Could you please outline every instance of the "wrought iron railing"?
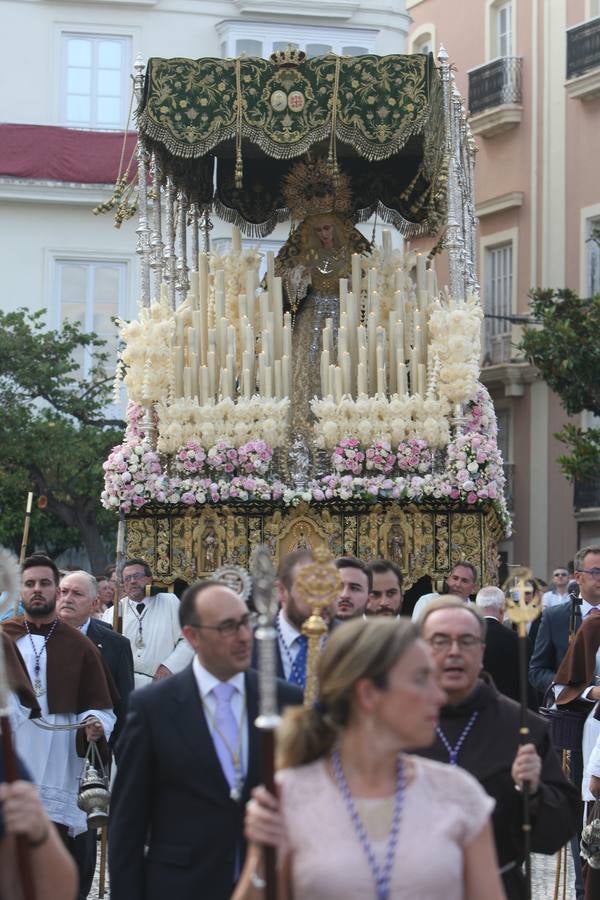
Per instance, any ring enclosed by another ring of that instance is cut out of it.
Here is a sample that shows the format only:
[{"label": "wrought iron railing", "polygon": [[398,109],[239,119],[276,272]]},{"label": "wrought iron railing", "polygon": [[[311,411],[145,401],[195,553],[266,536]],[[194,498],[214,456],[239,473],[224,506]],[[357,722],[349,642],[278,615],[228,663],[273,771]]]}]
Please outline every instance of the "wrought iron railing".
[{"label": "wrought iron railing", "polygon": [[496,107],[508,104],[520,104],[522,100],[522,59],[518,57],[503,57],[469,71],[469,110],[472,115]]},{"label": "wrought iron railing", "polygon": [[575,481],[574,492],[574,506],[576,510],[596,508],[600,508],[600,477],[595,478],[579,479]]},{"label": "wrought iron railing", "polygon": [[567,80],[577,77],[594,68],[600,68],[600,16],[567,30],[567,43],[566,76]]}]

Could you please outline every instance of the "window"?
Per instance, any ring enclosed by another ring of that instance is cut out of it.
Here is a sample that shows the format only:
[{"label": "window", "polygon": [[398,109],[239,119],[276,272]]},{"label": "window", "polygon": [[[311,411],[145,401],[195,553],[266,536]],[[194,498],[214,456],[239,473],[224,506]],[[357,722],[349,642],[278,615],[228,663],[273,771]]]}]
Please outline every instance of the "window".
[{"label": "window", "polygon": [[589,0],[589,12],[587,18],[591,19],[593,18],[600,17],[600,0]]},{"label": "window", "polygon": [[488,248],[485,255],[486,290],[484,307],[485,315],[485,357],[493,364],[510,361],[511,353],[511,323],[509,318],[512,314],[513,268],[513,247],[512,242]]},{"label": "window", "polygon": [[62,63],[60,119],[62,124],[73,127],[111,130],[125,128],[130,96],[131,38],[123,36],[63,33],[61,51]]},{"label": "window", "polygon": [[589,297],[600,293],[600,217],[587,219],[585,255],[586,277],[585,294]]},{"label": "window", "polygon": [[[117,358],[118,332],[112,318],[124,315],[127,268],[127,263],[101,260],[58,258],[55,263],[55,307],[60,325],[67,320],[79,323],[85,332],[94,332],[107,342],[104,351],[110,355],[105,366],[110,374],[114,370]],[[78,360],[81,377],[88,377],[93,357],[90,350],[81,348]]]},{"label": "window", "polygon": [[496,57],[509,57],[513,56],[512,43],[512,2],[506,2],[496,7],[495,11],[496,33]]},{"label": "window", "polygon": [[323,26],[291,25],[268,22],[245,22],[237,20],[224,20],[216,26],[220,41],[222,57],[235,57],[244,53],[248,56],[268,58],[273,51],[286,49],[288,45],[305,50],[309,57],[324,55],[332,51],[336,54],[350,56],[366,54],[374,52],[376,39],[378,33],[377,29],[359,29]]},{"label": "window", "polygon": [[427,54],[433,51],[433,39],[430,33],[421,34],[413,43],[412,48],[413,53]]}]

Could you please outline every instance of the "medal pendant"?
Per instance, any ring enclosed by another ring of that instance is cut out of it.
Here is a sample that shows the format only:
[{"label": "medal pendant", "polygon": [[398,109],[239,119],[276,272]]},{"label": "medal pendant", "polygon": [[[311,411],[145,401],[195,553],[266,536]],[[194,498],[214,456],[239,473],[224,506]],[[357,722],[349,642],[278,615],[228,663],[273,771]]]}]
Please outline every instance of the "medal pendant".
[{"label": "medal pendant", "polygon": [[235,802],[239,802],[241,799],[241,788],[237,785],[232,787],[230,791],[230,798]]},{"label": "medal pendant", "polygon": [[39,697],[45,693],[41,682],[39,679],[35,679],[33,687],[34,687],[34,691],[35,695]]},{"label": "medal pendant", "polygon": [[136,648],[141,649],[145,648],[145,643],[142,635],[140,633],[136,639],[135,644]]}]

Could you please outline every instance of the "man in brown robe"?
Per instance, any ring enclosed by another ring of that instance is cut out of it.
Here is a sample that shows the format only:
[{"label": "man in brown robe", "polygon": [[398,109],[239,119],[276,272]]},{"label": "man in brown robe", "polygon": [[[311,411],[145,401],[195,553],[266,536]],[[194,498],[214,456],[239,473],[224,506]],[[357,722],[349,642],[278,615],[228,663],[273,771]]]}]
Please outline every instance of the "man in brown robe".
[{"label": "man in brown robe", "polygon": [[525,780],[530,784],[531,846],[533,851],[548,854],[555,853],[576,833],[578,826],[578,792],[562,772],[559,760],[551,744],[547,724],[536,714],[528,713],[529,743],[519,747],[520,706],[497,691],[490,679],[481,675],[485,637],[485,622],[476,607],[463,605],[460,601],[438,600],[427,607],[421,621],[422,637],[431,645],[440,685],[448,694],[448,703],[442,708],[435,743],[430,747],[419,751],[419,755],[442,762],[459,765],[472,774],[496,802],[492,817],[497,853],[505,890],[508,900],[521,900],[526,896],[523,872],[523,802],[519,789]]},{"label": "man in brown robe", "polygon": [[57,617],[56,608],[59,574],[52,560],[43,556],[33,556],[23,562],[21,592],[26,615],[5,622],[3,629],[22,654],[42,715],[43,723],[54,727],[50,730],[37,726],[34,720],[25,719],[17,726],[15,737],[16,748],[39,788],[42,801],[49,817],[57,826],[67,844],[87,827],[85,815],[77,806],[78,782],[83,769],[82,758],[90,741],[96,742],[104,751],[115,721],[113,708],[117,698],[112,698],[102,659],[96,647],[78,630],[63,622]]}]

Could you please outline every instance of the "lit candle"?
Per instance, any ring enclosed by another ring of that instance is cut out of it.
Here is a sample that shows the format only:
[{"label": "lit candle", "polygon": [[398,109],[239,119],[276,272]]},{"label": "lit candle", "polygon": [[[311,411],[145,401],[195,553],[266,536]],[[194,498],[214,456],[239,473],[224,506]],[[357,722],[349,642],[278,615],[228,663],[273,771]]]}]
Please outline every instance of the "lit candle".
[{"label": "lit candle", "polygon": [[437,292],[437,282],[435,270],[432,268],[428,268],[426,274],[427,292],[431,300],[435,299]]},{"label": "lit candle", "polygon": [[367,372],[366,367],[364,363],[359,363],[357,369],[357,391],[359,396],[368,394],[367,387]]}]

